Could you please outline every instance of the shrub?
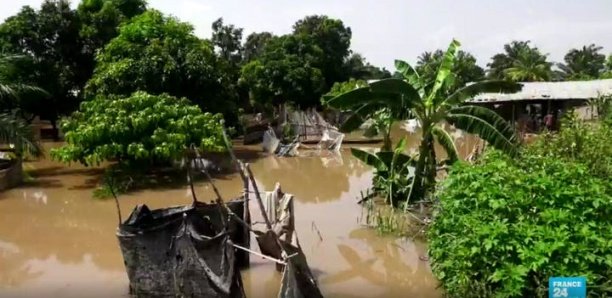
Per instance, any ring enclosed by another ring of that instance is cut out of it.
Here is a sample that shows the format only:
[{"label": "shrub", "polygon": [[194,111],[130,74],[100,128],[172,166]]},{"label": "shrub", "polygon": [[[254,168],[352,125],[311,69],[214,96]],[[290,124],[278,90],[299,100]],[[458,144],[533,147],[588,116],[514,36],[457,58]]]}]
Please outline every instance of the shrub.
[{"label": "shrub", "polygon": [[612,175],[612,126],[606,124],[605,120],[598,122],[587,122],[577,119],[574,113],[568,113],[562,120],[561,129],[558,134],[548,134],[534,143],[531,149],[534,154],[562,158],[571,161],[575,161],[583,164],[589,168],[591,173],[603,179],[609,179]]},{"label": "shrub", "polygon": [[142,92],[137,92],[126,98],[108,98],[100,97],[82,103],[80,109],[62,123],[67,146],[51,151],[51,157],[64,162],[79,162],[85,165],[94,165],[104,161],[167,163],[182,157],[189,145],[193,144],[203,151],[224,151],[222,132],[222,116],[218,114],[202,113],[199,107],[189,104],[188,99],[180,99],[167,95],[152,95]]},{"label": "shrub", "polygon": [[517,160],[510,160],[498,152],[488,152],[479,163],[474,165],[456,164],[438,192],[440,203],[434,214],[434,221],[428,232],[430,257],[432,262],[432,269],[448,295],[454,297],[544,297],[548,290],[548,278],[554,276],[587,276],[589,295],[596,296],[612,295],[612,192],[611,179],[601,179],[592,174],[585,165],[566,159],[560,159],[551,154],[541,155],[530,149]]}]

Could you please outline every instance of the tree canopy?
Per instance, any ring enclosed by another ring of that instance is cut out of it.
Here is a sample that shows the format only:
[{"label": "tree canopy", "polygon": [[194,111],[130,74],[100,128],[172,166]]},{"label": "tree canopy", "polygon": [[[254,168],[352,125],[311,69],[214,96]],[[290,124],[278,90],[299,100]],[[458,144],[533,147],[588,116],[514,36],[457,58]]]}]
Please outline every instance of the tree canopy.
[{"label": "tree canopy", "polygon": [[219,69],[219,62],[213,50],[213,45],[208,41],[200,39],[193,34],[193,26],[180,22],[172,17],[168,17],[155,10],[149,10],[135,17],[120,27],[118,36],[111,40],[97,57],[97,66],[91,79],[88,83],[87,90],[90,94],[121,95],[125,96],[137,91],[143,91],[153,94],[167,93],[174,96],[187,98],[205,110],[213,112],[231,112],[233,107],[230,101],[224,101],[226,79]]},{"label": "tree canopy", "polygon": [[504,45],[504,53],[495,54],[491,59],[492,61],[487,65],[489,68],[488,73],[488,77],[492,79],[502,79],[516,81],[544,81],[552,79],[553,73],[551,69],[552,63],[548,62],[546,55],[542,54],[538,48],[530,45],[531,41],[512,41],[511,43]]},{"label": "tree canopy", "polygon": [[264,51],[265,46],[275,37],[272,33],[268,32],[259,32],[261,33],[254,32],[247,36],[246,40],[243,46],[243,61],[247,63],[251,61],[260,57]]},{"label": "tree canopy", "polygon": [[96,165],[104,161],[135,162],[170,162],[181,158],[192,144],[205,151],[223,151],[222,118],[220,114],[203,113],[197,106],[193,105],[185,98],[179,99],[165,94],[153,95],[142,92],[137,92],[129,96],[119,96],[111,98],[101,95],[92,100],[83,102],[78,112],[74,113],[61,124],[68,145],[51,151],[51,156],[63,162],[78,162],[85,165]]},{"label": "tree canopy", "polygon": [[310,37],[315,45],[325,54],[320,57],[319,65],[325,79],[326,88],[331,88],[334,82],[344,81],[349,78],[343,73],[343,63],[350,53],[350,44],[352,33],[350,27],[346,27],[342,21],[338,19],[333,19],[323,15],[312,15],[304,18],[296,22],[293,27],[293,34],[297,35]]},{"label": "tree canopy", "polygon": [[[448,92],[452,92],[468,83],[479,81],[484,79],[484,70],[476,64],[476,58],[472,55],[464,51],[459,51],[455,58],[452,71],[454,78],[450,85],[446,87]],[[442,50],[437,50],[433,52],[425,52],[419,56],[416,66],[416,69],[419,73],[424,81],[429,82],[433,82],[440,67],[443,61],[444,53]]]},{"label": "tree canopy", "polygon": [[319,99],[324,89],[325,83],[322,71],[319,67],[319,59],[323,54],[322,50],[314,44],[313,40],[310,36],[286,35],[271,40],[265,48],[264,52],[259,59],[251,61],[243,67],[241,77],[242,83],[249,86],[253,100],[264,105],[268,104],[291,103],[303,108],[319,104]]}]

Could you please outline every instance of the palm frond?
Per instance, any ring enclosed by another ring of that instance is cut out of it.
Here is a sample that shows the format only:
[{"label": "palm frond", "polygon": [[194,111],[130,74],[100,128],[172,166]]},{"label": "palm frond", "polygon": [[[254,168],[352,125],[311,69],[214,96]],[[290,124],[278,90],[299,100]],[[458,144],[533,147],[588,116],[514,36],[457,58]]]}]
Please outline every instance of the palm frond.
[{"label": "palm frond", "polygon": [[41,145],[35,137],[31,127],[26,123],[20,119],[10,114],[0,114],[0,142],[10,144],[14,144],[18,153],[26,152],[33,156],[38,157],[43,155],[43,151]]},{"label": "palm frond", "polygon": [[494,147],[512,156],[517,153],[518,141],[513,128],[501,117],[493,111],[483,107],[477,106],[462,106],[451,109],[445,117],[446,121],[458,128],[470,133],[475,134],[492,145]]},{"label": "palm frond", "polygon": [[438,125],[435,125],[432,129],[432,133],[434,137],[437,141],[444,149],[447,154],[448,160],[452,163],[458,160],[458,151],[456,147],[453,139],[448,133],[448,132]]}]

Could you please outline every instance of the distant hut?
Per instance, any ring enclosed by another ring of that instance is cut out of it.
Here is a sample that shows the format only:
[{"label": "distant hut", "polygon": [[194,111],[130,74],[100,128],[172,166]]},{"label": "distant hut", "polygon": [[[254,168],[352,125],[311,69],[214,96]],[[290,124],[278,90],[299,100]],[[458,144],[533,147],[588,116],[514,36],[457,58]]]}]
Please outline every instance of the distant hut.
[{"label": "distant hut", "polygon": [[523,89],[519,92],[510,94],[488,93],[480,94],[467,103],[485,106],[495,111],[504,118],[516,125],[519,130],[524,130],[528,132],[538,131],[542,127],[544,117],[548,114],[552,115],[555,120],[559,119],[564,112],[572,108],[576,109],[581,118],[586,119],[594,117],[596,112],[591,110],[588,106],[588,101],[602,95],[612,94],[612,79],[604,80],[580,81],[550,82],[523,82]]}]

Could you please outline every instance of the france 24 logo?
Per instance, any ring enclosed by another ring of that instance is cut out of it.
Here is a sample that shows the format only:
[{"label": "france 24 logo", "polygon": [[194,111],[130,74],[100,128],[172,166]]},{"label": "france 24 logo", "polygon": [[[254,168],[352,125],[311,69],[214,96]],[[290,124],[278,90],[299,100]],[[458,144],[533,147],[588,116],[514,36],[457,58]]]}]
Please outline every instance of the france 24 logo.
[{"label": "france 24 logo", "polygon": [[586,298],[586,277],[550,277],[549,280],[549,298]]}]

